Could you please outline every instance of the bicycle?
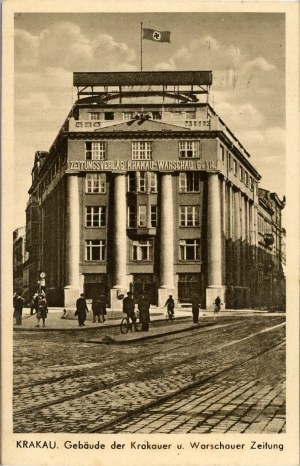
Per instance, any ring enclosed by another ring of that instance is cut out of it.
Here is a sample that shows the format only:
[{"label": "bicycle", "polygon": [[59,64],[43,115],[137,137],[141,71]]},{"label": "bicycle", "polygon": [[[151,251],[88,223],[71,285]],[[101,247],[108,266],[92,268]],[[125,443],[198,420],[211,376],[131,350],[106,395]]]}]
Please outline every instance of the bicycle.
[{"label": "bicycle", "polygon": [[136,329],[134,329],[134,325],[131,319],[126,317],[123,318],[120,324],[120,330],[122,334],[127,334],[129,330],[132,331],[140,331],[142,327],[142,325],[140,321],[139,320],[139,316],[140,315],[136,314]]}]

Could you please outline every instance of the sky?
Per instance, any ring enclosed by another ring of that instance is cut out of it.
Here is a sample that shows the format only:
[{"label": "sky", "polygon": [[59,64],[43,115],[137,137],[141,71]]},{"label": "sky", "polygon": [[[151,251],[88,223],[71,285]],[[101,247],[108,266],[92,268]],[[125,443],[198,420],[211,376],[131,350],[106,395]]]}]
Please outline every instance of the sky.
[{"label": "sky", "polygon": [[39,13],[17,13],[15,17],[14,60],[15,71],[14,94],[14,188],[16,201],[14,228],[25,225],[25,211],[31,180],[31,172],[36,151],[49,149],[76,99],[76,89],[72,88],[73,71],[140,71],[140,22],[147,28],[171,31],[171,43],[157,43],[143,40],[143,71],[176,70],[213,70],[213,80],[209,101],[219,115],[251,155],[251,162],[262,176],[260,186],[278,194],[282,198],[285,193],[285,23],[284,14],[266,13],[78,13],[71,14]]}]

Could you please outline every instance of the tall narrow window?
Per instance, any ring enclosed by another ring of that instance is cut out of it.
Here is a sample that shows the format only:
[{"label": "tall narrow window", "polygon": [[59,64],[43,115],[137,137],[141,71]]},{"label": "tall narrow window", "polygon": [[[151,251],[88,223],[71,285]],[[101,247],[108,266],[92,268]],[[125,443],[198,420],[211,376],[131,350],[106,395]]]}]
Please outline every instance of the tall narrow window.
[{"label": "tall narrow window", "polygon": [[104,142],[92,142],[88,141],[87,143],[86,141],[86,147],[85,156],[86,160],[105,160],[106,148],[106,143]]},{"label": "tall narrow window", "polygon": [[85,260],[88,261],[105,261],[106,245],[105,240],[86,240],[85,243]]},{"label": "tall narrow window", "polygon": [[128,192],[135,192],[136,188],[135,182],[136,180],[136,174],[133,172],[128,172],[128,179],[127,177],[128,183]]},{"label": "tall narrow window", "polygon": [[221,145],[220,147],[221,153],[221,158],[223,164],[225,161],[225,150],[224,146]]},{"label": "tall narrow window", "polygon": [[231,155],[228,151],[227,156],[227,160],[228,170],[231,171],[232,169],[231,159]]},{"label": "tall narrow window", "polygon": [[128,228],[135,228],[136,226],[136,214],[135,207],[130,205],[128,206],[127,215],[127,222]]},{"label": "tall narrow window", "polygon": [[85,223],[86,227],[104,227],[106,224],[106,207],[104,206],[87,206],[85,209]]},{"label": "tall narrow window", "polygon": [[157,192],[157,173],[155,172],[151,172],[149,173],[150,181],[150,192]]},{"label": "tall narrow window", "polygon": [[151,227],[155,228],[156,226],[157,228],[157,206],[155,205],[151,205]]},{"label": "tall narrow window", "polygon": [[152,144],[151,142],[139,141],[134,141],[136,142],[132,142],[132,159],[135,160],[151,160],[152,154]]},{"label": "tall narrow window", "polygon": [[240,166],[240,180],[243,181],[244,181],[244,172],[243,167]]},{"label": "tall narrow window", "polygon": [[104,173],[87,173],[86,178],[86,193],[99,193],[103,194],[106,193],[106,174]]},{"label": "tall narrow window", "polygon": [[147,182],[146,184],[147,178],[147,173],[145,172],[138,172],[137,175],[138,185],[137,190],[138,188],[138,192],[145,193],[146,193],[147,187]]},{"label": "tall narrow window", "polygon": [[147,206],[145,205],[139,205],[138,210],[138,226],[141,227],[147,227]]},{"label": "tall narrow window", "polygon": [[233,162],[233,167],[234,175],[237,176],[238,167],[237,166],[237,162],[235,159]]}]

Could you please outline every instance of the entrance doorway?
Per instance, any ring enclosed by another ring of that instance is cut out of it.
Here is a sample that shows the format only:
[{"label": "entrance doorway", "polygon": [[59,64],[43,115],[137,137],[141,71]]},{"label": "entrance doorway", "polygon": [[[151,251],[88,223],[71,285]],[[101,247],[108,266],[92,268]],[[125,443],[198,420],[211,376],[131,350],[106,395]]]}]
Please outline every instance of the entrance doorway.
[{"label": "entrance doorway", "polygon": [[140,299],[143,294],[149,302],[153,305],[157,305],[157,287],[154,280],[154,276],[151,274],[133,274],[133,293],[134,301],[136,302]]},{"label": "entrance doorway", "polygon": [[179,274],[178,287],[178,299],[180,303],[191,303],[194,296],[197,295],[202,305],[203,297],[202,277],[200,273],[187,273],[185,274]]}]

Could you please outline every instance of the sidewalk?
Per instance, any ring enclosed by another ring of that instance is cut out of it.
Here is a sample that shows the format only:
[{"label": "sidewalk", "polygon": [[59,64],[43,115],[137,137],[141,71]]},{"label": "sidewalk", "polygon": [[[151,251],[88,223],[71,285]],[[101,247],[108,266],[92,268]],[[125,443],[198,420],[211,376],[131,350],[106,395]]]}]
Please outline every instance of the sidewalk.
[{"label": "sidewalk", "polygon": [[[41,326],[37,328],[37,322],[36,315],[30,316],[30,309],[26,308],[23,311],[22,326],[14,326],[14,330],[19,331],[78,331],[107,329],[119,326],[124,314],[120,311],[107,310],[106,321],[103,323],[92,323],[93,316],[92,311],[89,312],[84,327],[79,327],[77,319],[74,315],[75,310],[69,310],[64,319],[63,317],[63,308],[50,308],[47,316],[45,329]],[[186,327],[196,328],[192,321],[192,313],[190,309],[175,309],[175,322],[166,322],[166,309],[150,308],[151,322],[161,322],[160,328],[150,328],[150,332],[142,332],[146,336],[151,334],[160,329],[164,333],[162,326],[166,328],[166,333],[172,333],[179,322]],[[267,311],[245,310],[226,310],[220,312],[216,319],[217,322],[224,317],[242,316],[246,316],[258,314],[263,315],[275,315]],[[214,313],[211,311],[202,310],[199,317],[200,325],[210,322],[214,322]],[[138,334],[133,338],[134,334],[129,338],[136,339]]]}]

